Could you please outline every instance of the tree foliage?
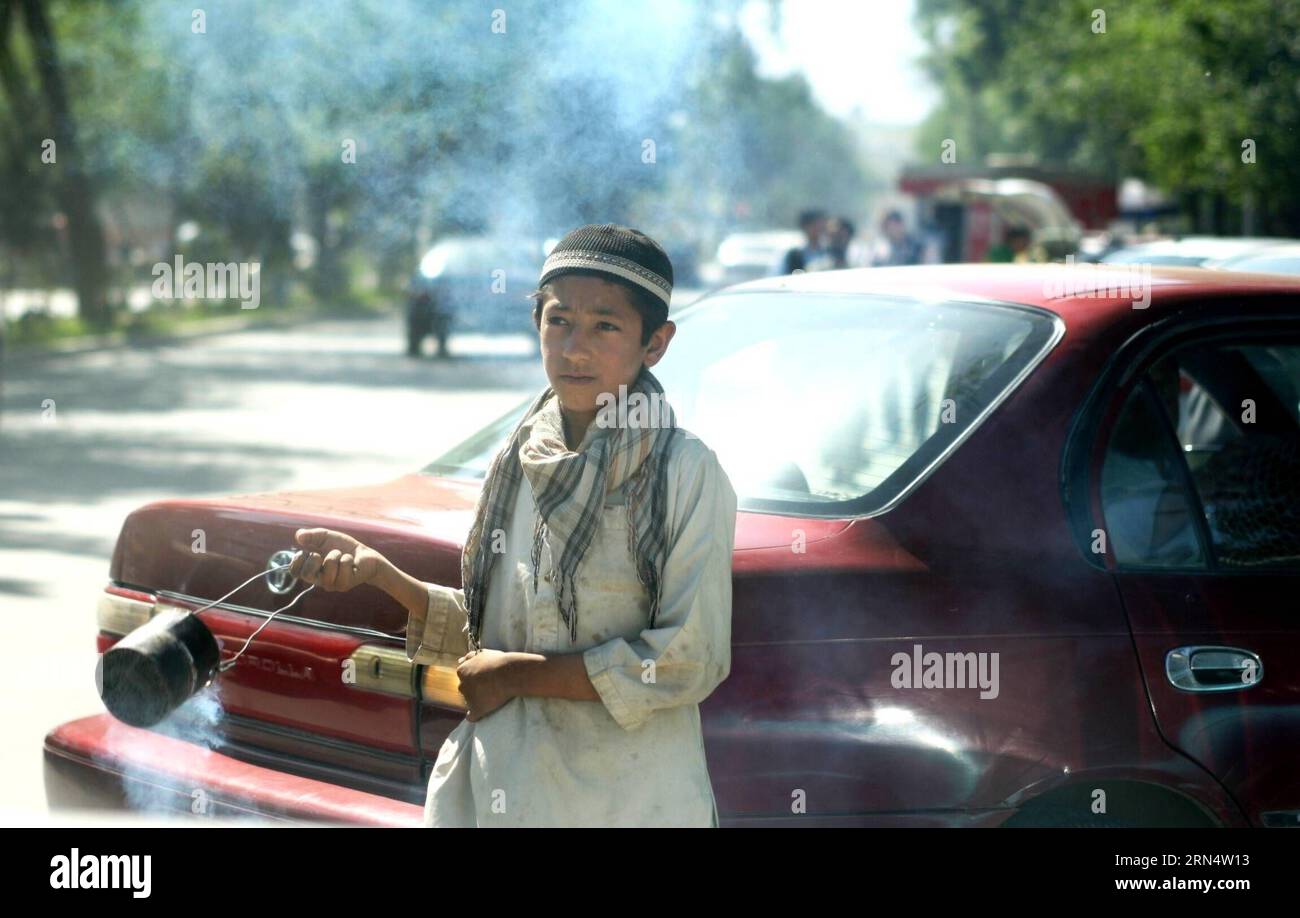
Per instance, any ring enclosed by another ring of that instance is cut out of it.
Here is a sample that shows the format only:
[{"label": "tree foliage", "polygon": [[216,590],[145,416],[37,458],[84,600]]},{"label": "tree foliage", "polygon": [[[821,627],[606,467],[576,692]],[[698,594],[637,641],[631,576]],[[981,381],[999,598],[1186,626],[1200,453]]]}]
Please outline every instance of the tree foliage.
[{"label": "tree foliage", "polygon": [[[1300,5],[1290,0],[1129,0],[1101,5],[1091,0],[919,0],[917,21],[931,49],[925,65],[942,90],[943,102],[925,123],[919,143],[929,156],[943,138],[954,137],[967,160],[993,152],[1025,152],[1118,179],[1133,174],[1186,198],[1203,195],[1235,208],[1254,199],[1264,229],[1300,234]],[[1249,162],[1243,144],[1254,149],[1254,162]]]},{"label": "tree foliage", "polygon": [[[479,230],[552,235],[586,221],[641,222],[645,231],[701,237],[736,220],[789,222],[799,205],[852,200],[862,192],[862,173],[846,128],[819,110],[803,79],[764,80],[735,26],[736,4],[675,0],[635,6],[584,0],[559,6],[540,0],[518,0],[499,11],[480,4],[428,4],[414,0],[211,0],[198,9],[159,0],[0,0],[0,11],[27,3],[41,8],[54,28],[77,142],[54,170],[40,163],[40,138],[66,135],[32,86],[43,54],[25,35],[0,44],[0,71],[30,76],[0,83],[4,181],[0,193],[0,243],[30,268],[59,248],[50,220],[67,202],[57,193],[60,170],[76,168],[91,181],[98,211],[129,225],[128,202],[145,201],[167,220],[161,248],[143,254],[109,249],[118,282],[148,280],[149,265],[178,251],[193,260],[260,261],[266,276],[303,280],[318,298],[344,298],[357,257],[396,279],[412,270],[421,246],[440,233]],[[306,272],[293,267],[295,232],[315,242],[315,261]],[[180,241],[175,229],[187,224],[198,229]]]}]

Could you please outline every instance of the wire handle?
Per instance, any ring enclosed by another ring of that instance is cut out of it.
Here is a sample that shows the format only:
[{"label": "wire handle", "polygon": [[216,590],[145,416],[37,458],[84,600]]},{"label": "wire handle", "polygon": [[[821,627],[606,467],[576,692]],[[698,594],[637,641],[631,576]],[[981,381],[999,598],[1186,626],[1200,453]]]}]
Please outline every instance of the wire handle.
[{"label": "wire handle", "polygon": [[[317,586],[313,583],[287,604],[271,613],[267,618],[246,640],[238,652],[228,660],[219,663],[217,669],[220,674],[231,669],[248,648],[253,640],[271,621],[276,615],[292,607],[304,596]],[[304,552],[298,550],[290,561],[284,564],[271,567],[246,581],[226,596],[228,597],[259,576],[263,576],[292,566]]]},{"label": "wire handle", "polygon": [[[271,613],[267,618],[246,640],[241,648],[228,660],[219,663],[217,669],[218,673],[223,673],[231,669],[248,648],[253,640],[270,622],[278,614],[289,609],[318,585],[313,583],[287,604]],[[303,553],[301,549],[296,551],[293,558],[287,563],[270,567],[249,578],[225,595],[198,609],[191,610],[189,614],[196,615],[222,602],[257,578],[291,567]]]},{"label": "wire handle", "polygon": [[[231,659],[218,663],[217,672],[227,672],[243,654],[256,636],[275,616],[296,604],[302,597],[315,588],[316,584],[313,584],[300,593],[286,605],[274,611],[249,637],[241,648]],[[196,615],[222,602],[256,579],[281,570],[291,567],[304,552],[298,550],[289,562],[271,567],[254,575],[223,596],[198,609],[190,610],[189,614]]]},{"label": "wire handle", "polygon": [[251,582],[257,578],[291,566],[296,561],[298,556],[302,554],[301,550],[298,550],[290,561],[285,564],[271,567],[254,575],[223,596],[197,609],[190,610],[190,614],[196,615],[222,602]]}]

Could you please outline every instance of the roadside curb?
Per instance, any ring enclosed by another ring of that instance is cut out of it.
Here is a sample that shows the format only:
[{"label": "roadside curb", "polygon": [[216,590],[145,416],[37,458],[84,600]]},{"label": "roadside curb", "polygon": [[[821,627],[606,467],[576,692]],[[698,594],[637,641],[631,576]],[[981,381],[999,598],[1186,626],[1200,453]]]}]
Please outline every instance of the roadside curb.
[{"label": "roadside curb", "polygon": [[131,335],[121,330],[100,335],[88,335],[57,342],[45,347],[0,351],[0,362],[7,366],[31,364],[62,357],[130,347],[146,347],[182,342],[190,339],[250,330],[286,328],[314,321],[340,321],[375,318],[374,314],[357,315],[311,312],[311,313],[259,318],[233,316],[195,322],[193,327],[179,329],[163,334]]}]

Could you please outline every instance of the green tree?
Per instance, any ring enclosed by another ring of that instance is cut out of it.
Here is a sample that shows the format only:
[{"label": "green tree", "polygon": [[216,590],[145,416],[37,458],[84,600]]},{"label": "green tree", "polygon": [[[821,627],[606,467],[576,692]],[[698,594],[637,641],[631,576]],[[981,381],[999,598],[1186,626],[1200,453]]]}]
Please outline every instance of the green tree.
[{"label": "green tree", "polygon": [[[40,213],[41,189],[53,194],[65,218],[72,276],[81,317],[100,327],[108,322],[106,293],[107,271],[104,234],[96,212],[97,188],[79,132],[78,120],[71,106],[58,44],[44,3],[39,0],[0,0],[0,83],[6,102],[6,133],[11,139],[9,172],[15,191],[0,197],[0,211],[25,205],[37,207],[5,220],[4,238],[15,239],[25,230],[40,238],[43,228],[32,224],[33,215]],[[17,48],[20,22],[25,33],[26,49]],[[41,172],[49,175],[45,182],[36,178]]]},{"label": "green tree", "polygon": [[684,121],[673,145],[680,151],[681,167],[673,172],[668,191],[673,209],[702,225],[747,225],[755,227],[793,227],[798,210],[817,204],[849,212],[862,208],[868,189],[868,178],[849,127],[819,108],[803,75],[774,79],[759,77],[754,52],[737,30],[720,33],[709,45],[684,107]]},{"label": "green tree", "polygon": [[[0,243],[31,267],[60,253],[50,221],[57,210],[86,222],[118,201],[147,201],[171,223],[153,258],[261,262],[264,292],[301,280],[318,299],[346,299],[356,264],[380,265],[389,280],[409,274],[426,239],[448,232],[496,231],[552,235],[586,221],[637,221],[649,232],[705,235],[736,222],[788,225],[798,208],[817,202],[852,210],[864,193],[863,173],[849,129],[820,110],[802,77],[764,80],[735,24],[739,2],[675,2],[638,7],[583,0],[557,7],[543,0],[519,0],[504,8],[398,0],[208,0],[199,11],[162,0],[0,0],[0,152]],[[315,238],[316,262],[306,271],[294,266],[289,240],[296,229]],[[58,173],[38,166],[39,139],[60,129]],[[121,265],[119,282],[147,283],[152,279],[114,245],[109,262]],[[47,14],[46,29],[15,28],[15,17],[31,8]],[[198,226],[197,236],[181,244],[175,230],[184,223]],[[78,175],[77,195],[68,196],[67,180]],[[77,250],[95,254],[89,235]],[[83,304],[104,300],[87,289]],[[54,65],[60,80],[41,79]]]},{"label": "green tree", "polygon": [[[953,137],[967,160],[992,152],[1021,151],[1116,178],[1135,175],[1191,200],[1201,196],[1213,202],[1214,217],[1204,229],[1225,232],[1241,208],[1257,207],[1261,228],[1278,233],[1300,233],[1300,134],[1293,129],[1300,111],[1300,5],[1288,0],[1178,0],[1126,0],[1101,7],[1090,0],[1045,0],[1030,5],[1004,0],[919,0],[917,22],[931,49],[925,64],[943,92],[943,101],[923,126],[919,141],[927,156],[937,149],[939,138]],[[1243,144],[1254,149],[1254,162],[1247,161]]]}]

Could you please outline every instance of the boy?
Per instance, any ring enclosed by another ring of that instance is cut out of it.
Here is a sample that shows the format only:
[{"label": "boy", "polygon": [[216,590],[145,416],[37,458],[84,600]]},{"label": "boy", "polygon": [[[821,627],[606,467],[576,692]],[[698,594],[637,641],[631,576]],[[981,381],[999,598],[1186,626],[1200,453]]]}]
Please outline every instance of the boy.
[{"label": "boy", "polygon": [[[462,589],[421,583],[379,557],[367,560],[372,581],[408,607],[407,656],[419,663],[459,653],[458,677],[469,715],[445,740],[430,777],[424,821],[429,826],[717,826],[717,812],[705,760],[698,706],[730,672],[731,562],[737,497],[711,449],[678,427],[649,368],[661,360],[677,328],[667,319],[673,269],[662,247],[637,230],[606,224],[581,227],[564,237],[546,260],[533,304],[549,386],[538,396],[489,468],[462,556]],[[324,530],[300,530],[298,542],[310,552],[301,569],[328,589],[355,586],[355,546]],[[637,398],[660,406],[648,415],[632,410]]]}]

